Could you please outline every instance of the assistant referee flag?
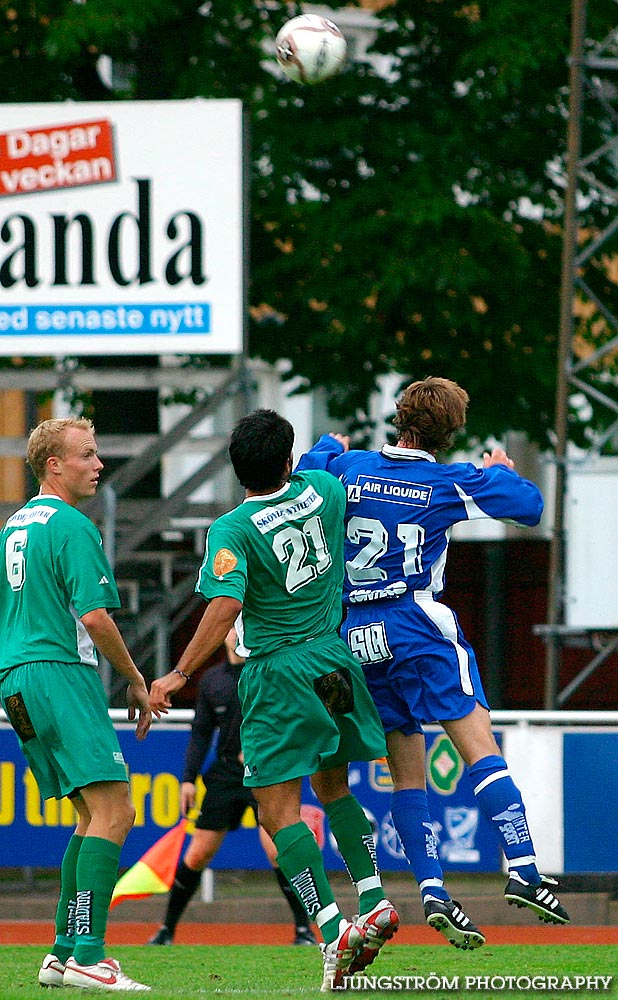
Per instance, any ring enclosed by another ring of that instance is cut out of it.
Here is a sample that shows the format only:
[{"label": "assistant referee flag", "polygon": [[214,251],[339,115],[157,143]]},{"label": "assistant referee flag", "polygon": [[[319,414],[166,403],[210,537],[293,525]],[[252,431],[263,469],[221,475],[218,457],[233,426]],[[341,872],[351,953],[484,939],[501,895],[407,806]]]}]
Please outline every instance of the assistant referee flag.
[{"label": "assistant referee flag", "polygon": [[150,895],[168,892],[172,885],[185,838],[187,820],[183,818],[178,824],[167,832],[157,841],[148,850],[136,863],[123,874],[117,882],[111,898],[110,910],[124,900],[143,898]]}]

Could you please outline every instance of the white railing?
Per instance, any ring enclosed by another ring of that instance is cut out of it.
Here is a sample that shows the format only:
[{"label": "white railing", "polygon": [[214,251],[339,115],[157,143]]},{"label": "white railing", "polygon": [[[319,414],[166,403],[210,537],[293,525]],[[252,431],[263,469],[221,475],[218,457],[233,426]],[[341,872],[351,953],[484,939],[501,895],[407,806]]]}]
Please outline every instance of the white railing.
[{"label": "white railing", "polygon": [[[518,724],[547,725],[618,725],[618,711],[606,710],[497,710],[491,712],[491,719],[495,726]],[[194,715],[193,709],[171,709],[168,714],[154,721],[154,725],[165,724],[174,724],[192,722]],[[127,722],[126,709],[110,709],[110,716],[114,722]]]},{"label": "white railing", "polygon": [[[612,710],[496,710],[491,712],[492,723],[496,726],[520,724],[539,725],[597,725],[618,726],[618,711]],[[154,720],[154,725],[174,725],[192,723],[194,716],[194,709],[171,709],[168,714]],[[127,709],[109,709],[109,715],[114,723],[132,725],[127,718]],[[0,708],[0,723],[8,721],[6,715]]]}]

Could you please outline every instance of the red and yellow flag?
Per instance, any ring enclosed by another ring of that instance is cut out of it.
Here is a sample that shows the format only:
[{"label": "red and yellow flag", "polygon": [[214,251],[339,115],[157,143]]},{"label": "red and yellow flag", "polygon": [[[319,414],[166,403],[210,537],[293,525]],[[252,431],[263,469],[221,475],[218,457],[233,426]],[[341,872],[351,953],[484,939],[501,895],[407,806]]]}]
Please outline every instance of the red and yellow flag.
[{"label": "red and yellow flag", "polygon": [[111,898],[110,910],[124,900],[143,898],[153,894],[168,892],[173,883],[176,869],[182,850],[186,834],[187,820],[183,818],[177,825],[169,830],[157,841],[148,850],[136,863],[123,874],[117,882]]}]

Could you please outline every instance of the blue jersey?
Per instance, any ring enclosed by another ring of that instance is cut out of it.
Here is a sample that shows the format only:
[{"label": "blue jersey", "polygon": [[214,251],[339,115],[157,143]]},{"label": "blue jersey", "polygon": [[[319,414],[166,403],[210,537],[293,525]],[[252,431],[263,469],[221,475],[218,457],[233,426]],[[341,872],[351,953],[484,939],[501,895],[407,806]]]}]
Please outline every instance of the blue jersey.
[{"label": "blue jersey", "polygon": [[448,543],[454,523],[480,518],[508,519],[527,526],[538,523],[544,506],[539,489],[503,464],[480,470],[470,463],[439,464],[425,451],[385,445],[380,452],[343,451],[341,443],[326,435],[300,460],[301,468],[324,468],[340,478],[347,490],[345,556],[345,598],[347,612],[341,633],[353,654],[362,662],[366,679],[386,732],[400,731],[407,735],[420,731],[419,721],[439,721],[462,718],[472,712],[477,702],[488,709],[474,651],[464,638],[455,613],[438,599],[443,589]]},{"label": "blue jersey", "polygon": [[347,490],[344,603],[351,605],[397,597],[409,591],[427,591],[438,597],[443,590],[446,558],[452,527],[459,522],[481,518],[508,520],[531,526],[539,522],[543,509],[542,495],[535,485],[504,465],[480,469],[470,463],[438,464],[431,454],[421,450],[385,445],[381,451],[343,451],[343,446],[333,437],[326,435],[299,461],[299,469],[325,468],[341,480]]}]

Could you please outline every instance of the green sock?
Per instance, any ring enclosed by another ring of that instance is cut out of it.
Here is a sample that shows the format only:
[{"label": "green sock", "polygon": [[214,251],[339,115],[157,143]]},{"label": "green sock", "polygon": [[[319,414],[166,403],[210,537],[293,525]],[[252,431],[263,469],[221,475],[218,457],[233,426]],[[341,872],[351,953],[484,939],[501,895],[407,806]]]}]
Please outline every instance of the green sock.
[{"label": "green sock", "polygon": [[278,851],[277,863],[298,897],[306,912],[310,921],[314,921],[319,927],[325,942],[329,944],[337,938],[339,933],[339,925],[342,915],[336,903],[325,871],[321,852],[310,830],[304,822],[299,822],[278,831],[273,838]]},{"label": "green sock", "polygon": [[353,795],[348,794],[324,806],[331,830],[347,868],[359,894],[359,911],[361,915],[368,912],[385,897],[380,872],[378,867],[374,840],[371,826],[358,801]]},{"label": "green sock", "polygon": [[75,960],[80,965],[92,965],[105,957],[105,937],[109,907],[113,890],[117,880],[120,851],[120,847],[111,841],[101,838],[88,836],[84,838],[78,858],[76,874],[77,884],[75,921],[76,929]]},{"label": "green sock", "polygon": [[61,877],[60,894],[56,910],[55,929],[55,939],[52,951],[63,965],[73,953],[75,938],[76,875],[77,861],[84,837],[74,834],[69,841],[62,860],[60,873]]}]

